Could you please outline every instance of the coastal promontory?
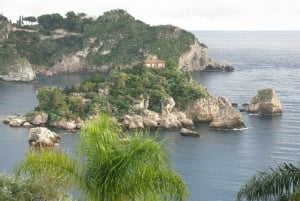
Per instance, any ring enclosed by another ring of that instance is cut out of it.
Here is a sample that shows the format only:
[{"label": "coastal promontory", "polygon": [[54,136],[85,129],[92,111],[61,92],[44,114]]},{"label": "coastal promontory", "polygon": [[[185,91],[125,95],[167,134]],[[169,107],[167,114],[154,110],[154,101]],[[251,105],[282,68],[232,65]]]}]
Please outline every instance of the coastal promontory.
[{"label": "coastal promontory", "polygon": [[60,73],[72,72],[93,71],[107,72],[115,68],[126,68],[147,61],[153,62],[148,65],[156,65],[155,62],[160,61],[164,62],[170,59],[174,60],[178,64],[178,68],[184,71],[203,70],[223,70],[230,71],[234,69],[227,63],[215,61],[209,54],[206,46],[198,41],[194,34],[174,26],[168,25],[151,26],[135,18],[123,10],[111,10],[96,18],[89,17],[84,13],[67,12],[65,16],[56,13],[52,14],[46,14],[36,17],[31,16],[21,17],[22,21],[15,23],[11,23],[3,16],[0,17],[0,78],[7,80],[16,80],[13,78],[6,77],[18,72],[25,73],[26,79],[21,78],[22,81],[34,79],[34,77],[28,70],[24,70],[24,65],[26,69],[33,68],[38,73],[43,73],[49,75]]}]

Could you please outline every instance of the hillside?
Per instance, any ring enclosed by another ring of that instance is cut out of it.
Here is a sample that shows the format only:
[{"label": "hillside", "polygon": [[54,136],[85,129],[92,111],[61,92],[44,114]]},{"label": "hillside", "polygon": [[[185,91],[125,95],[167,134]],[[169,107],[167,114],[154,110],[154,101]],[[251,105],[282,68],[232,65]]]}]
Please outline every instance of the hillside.
[{"label": "hillside", "polygon": [[[113,10],[107,12],[95,19],[89,18],[83,13],[68,12],[65,17],[58,14],[46,14],[36,18],[31,16],[25,18],[8,31],[7,25],[12,26],[4,16],[0,20],[7,28],[3,28],[0,21],[0,31],[5,32],[5,38],[0,40],[1,49],[0,54],[4,55],[7,51],[14,51],[16,55],[28,60],[33,67],[45,70],[49,70],[54,73],[89,70],[106,71],[114,67],[122,68],[134,65],[139,63],[143,63],[146,58],[156,57],[165,60],[172,59],[182,66],[178,67],[187,70],[203,70],[209,66],[226,67],[226,65],[220,65],[211,58],[208,54],[207,47],[203,44],[199,43],[193,34],[179,28],[170,25],[158,26],[151,26],[141,21],[136,19],[123,10]],[[9,66],[3,57],[0,61],[0,66]],[[4,69],[0,73],[4,74]]]}]

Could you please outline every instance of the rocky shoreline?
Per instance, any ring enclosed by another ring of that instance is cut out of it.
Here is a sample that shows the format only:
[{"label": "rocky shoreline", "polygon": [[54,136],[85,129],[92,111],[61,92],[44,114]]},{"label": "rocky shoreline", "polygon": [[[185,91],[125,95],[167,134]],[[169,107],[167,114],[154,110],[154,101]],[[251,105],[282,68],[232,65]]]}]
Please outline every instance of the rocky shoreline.
[{"label": "rocky shoreline", "polygon": [[[219,130],[225,130],[242,129],[246,127],[240,109],[236,108],[237,104],[233,104],[225,97],[214,97],[210,97],[201,99],[196,101],[188,108],[184,111],[178,111],[175,107],[176,103],[172,97],[166,97],[162,100],[161,111],[160,113],[155,112],[148,109],[148,99],[142,99],[134,106],[141,112],[132,115],[128,114],[119,120],[120,124],[127,129],[136,129],[155,128],[172,129],[191,128],[198,123],[209,123],[209,128]],[[36,112],[26,116],[17,115],[15,116],[9,116],[2,122],[12,127],[27,127],[48,126],[65,130],[68,132],[75,132],[83,126],[84,121],[79,118],[72,120],[61,119],[59,120],[49,120],[48,114],[41,112]],[[277,115],[282,113],[282,108],[281,103],[274,90],[275,89],[267,88],[258,91],[258,94],[252,98],[250,104],[242,104],[243,111],[247,111],[249,114],[266,115]]]}]

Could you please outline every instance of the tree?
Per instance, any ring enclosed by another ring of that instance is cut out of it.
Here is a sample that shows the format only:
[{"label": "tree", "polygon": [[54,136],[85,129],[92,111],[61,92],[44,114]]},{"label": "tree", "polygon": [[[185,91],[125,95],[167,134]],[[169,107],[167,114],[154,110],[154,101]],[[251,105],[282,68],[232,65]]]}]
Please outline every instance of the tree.
[{"label": "tree", "polygon": [[62,152],[51,152],[47,151],[35,152],[28,152],[25,160],[18,165],[17,170],[17,175],[24,175],[30,177],[38,176],[45,172],[50,176],[55,176],[57,180],[68,181],[68,188],[77,187],[82,196],[82,200],[101,201],[152,200],[177,200],[181,201],[187,199],[188,194],[186,186],[181,177],[176,174],[169,166],[166,154],[162,142],[158,142],[154,139],[140,133],[130,135],[122,132],[116,122],[104,114],[85,125],[81,132],[78,148],[78,156],[74,157]]},{"label": "tree", "polygon": [[275,169],[270,168],[270,170],[266,172],[260,172],[255,175],[242,187],[238,193],[237,197],[237,201],[247,200],[248,201],[292,201],[296,201],[300,200],[300,168],[290,164],[282,163]]}]

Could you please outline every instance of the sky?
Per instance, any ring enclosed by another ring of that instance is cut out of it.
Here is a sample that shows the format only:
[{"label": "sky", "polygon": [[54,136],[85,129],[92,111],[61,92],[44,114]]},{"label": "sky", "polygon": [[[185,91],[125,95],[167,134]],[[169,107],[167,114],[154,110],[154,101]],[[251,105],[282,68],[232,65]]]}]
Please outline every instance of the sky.
[{"label": "sky", "polygon": [[300,0],[104,0],[25,0],[0,0],[0,13],[12,20],[14,22],[18,19],[20,15],[27,16],[39,16],[45,14],[59,13],[64,16],[69,11],[73,11],[77,13],[83,12],[91,16],[97,17],[103,14],[103,12],[115,9],[123,9],[136,18],[150,25],[163,25],[170,24],[190,31],[197,30],[300,30]]}]

